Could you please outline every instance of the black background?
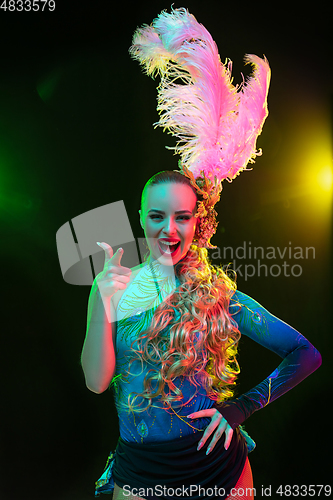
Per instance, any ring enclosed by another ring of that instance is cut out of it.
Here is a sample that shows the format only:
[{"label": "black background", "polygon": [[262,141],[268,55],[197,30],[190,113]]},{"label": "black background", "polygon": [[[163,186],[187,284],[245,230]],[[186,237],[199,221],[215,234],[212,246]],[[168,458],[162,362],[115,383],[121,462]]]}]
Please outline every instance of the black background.
[{"label": "black background", "polygon": [[[146,181],[157,171],[177,168],[177,159],[163,147],[174,139],[151,126],[157,119],[155,82],[142,74],[138,64],[130,59],[128,50],[135,27],[152,21],[161,10],[171,8],[167,2],[117,2],[96,0],[57,2],[55,12],[13,12],[0,10],[0,161],[2,293],[2,350],[1,499],[89,500],[94,494],[94,483],[102,472],[108,453],[118,439],[118,422],[109,390],[99,396],[87,390],[79,361],[85,333],[89,287],[71,286],[63,280],[58,260],[55,237],[60,226],[77,215],[107,203],[124,200],[135,237],[143,237],[138,215],[141,191]],[[329,203],[322,210],[319,194],[308,193],[298,196],[283,196],[265,205],[262,193],[286,193],[302,184],[304,151],[314,137],[320,136],[320,126],[330,135],[332,80],[330,41],[330,14],[328,4],[265,2],[233,2],[188,0],[187,5],[175,1],[174,8],[184,6],[210,31],[218,46],[222,61],[228,56],[233,62],[234,83],[241,83],[240,72],[250,73],[243,65],[244,53],[266,54],[273,73],[268,102],[270,114],[257,144],[264,149],[252,172],[245,172],[230,185],[226,183],[218,207],[220,224],[212,244],[236,248],[243,245],[316,248],[316,259],[287,262],[302,265],[301,277],[272,276],[238,277],[238,287],[264,305],[267,309],[300,331],[322,352],[324,366],[291,392],[247,420],[246,429],[257,443],[257,448],[250,456],[257,496],[261,498],[261,486],[272,486],[272,498],[282,498],[274,492],[278,486],[330,484],[330,426],[331,366],[331,248]],[[281,362],[277,356],[245,338],[240,343],[240,394],[266,377]],[[250,259],[237,264],[256,263]]]}]

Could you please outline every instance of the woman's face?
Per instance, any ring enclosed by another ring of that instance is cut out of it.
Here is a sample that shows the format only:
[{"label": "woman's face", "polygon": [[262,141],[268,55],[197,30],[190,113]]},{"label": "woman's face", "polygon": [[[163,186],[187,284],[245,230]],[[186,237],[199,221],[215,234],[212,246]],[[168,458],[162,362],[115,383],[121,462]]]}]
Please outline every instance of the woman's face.
[{"label": "woman's face", "polygon": [[[142,210],[139,210],[141,224],[144,230],[146,239],[150,250],[150,254],[152,258],[157,260],[163,265],[169,266],[174,265],[182,259],[186,255],[193,240],[198,219],[194,216],[196,212],[196,204],[197,198],[191,187],[178,183],[161,183],[163,184],[153,185],[148,187],[144,197]],[[172,243],[177,245],[170,245]]]}]

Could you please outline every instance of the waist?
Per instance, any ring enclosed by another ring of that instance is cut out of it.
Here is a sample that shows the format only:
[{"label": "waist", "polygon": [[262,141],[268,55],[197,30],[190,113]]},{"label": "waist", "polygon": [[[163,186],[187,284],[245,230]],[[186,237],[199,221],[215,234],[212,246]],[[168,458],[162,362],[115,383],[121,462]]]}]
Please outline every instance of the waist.
[{"label": "waist", "polygon": [[198,434],[202,435],[205,429],[211,422],[211,417],[202,417],[191,420],[187,419],[187,415],[203,410],[208,409],[212,406],[213,401],[208,398],[195,398],[189,405],[185,405],[180,409],[153,407],[146,411],[139,413],[133,412],[129,414],[125,411],[118,409],[119,426],[120,436],[124,441],[138,443],[152,443],[173,442],[177,440],[185,438],[189,435]]},{"label": "waist", "polygon": [[[228,451],[224,449],[224,436],[219,440],[211,452],[206,456],[207,445],[197,452],[197,446],[202,434],[198,432],[175,440],[165,442],[143,443],[126,442],[120,437],[118,441],[114,466],[114,474],[115,482],[121,487],[128,486],[132,488],[154,488],[161,485],[170,488],[188,488],[196,484],[207,488],[216,486],[225,489],[226,495],[236,483],[242,472],[247,456],[247,447],[243,437],[237,428],[234,432]],[[193,499],[202,497],[191,496]]]}]

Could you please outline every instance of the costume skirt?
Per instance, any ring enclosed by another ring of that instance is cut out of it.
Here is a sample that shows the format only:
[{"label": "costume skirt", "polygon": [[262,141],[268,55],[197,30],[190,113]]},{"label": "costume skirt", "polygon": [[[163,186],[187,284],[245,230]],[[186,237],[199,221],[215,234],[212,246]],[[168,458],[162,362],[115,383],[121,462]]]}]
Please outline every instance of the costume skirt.
[{"label": "costume skirt", "polygon": [[197,446],[202,434],[196,433],[172,441],[143,444],[125,441],[119,437],[116,449],[110,453],[103,475],[96,483],[95,497],[105,493],[112,493],[114,488],[114,482],[125,491],[150,500],[160,499],[175,500],[182,498],[190,498],[194,500],[210,500],[214,497],[224,499],[229,495],[231,489],[235,487],[244,467],[249,450],[246,443],[245,434],[237,427],[234,431],[228,451],[224,449],[224,438],[219,439],[211,452],[206,456],[207,443],[201,450],[197,451]]}]

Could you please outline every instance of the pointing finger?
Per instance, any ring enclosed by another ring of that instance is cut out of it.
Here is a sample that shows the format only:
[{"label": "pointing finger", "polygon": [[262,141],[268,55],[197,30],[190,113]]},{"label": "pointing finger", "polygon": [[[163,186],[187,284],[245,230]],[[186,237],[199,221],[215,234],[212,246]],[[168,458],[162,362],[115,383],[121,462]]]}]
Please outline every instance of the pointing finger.
[{"label": "pointing finger", "polygon": [[121,265],[121,261],[124,251],[121,247],[117,250],[115,254],[113,254],[113,250],[111,246],[104,242],[96,242],[100,247],[104,249],[105,253],[105,258],[104,271],[108,272],[109,271],[117,275],[131,275],[132,272],[130,268],[125,267]]},{"label": "pointing finger", "polygon": [[111,259],[113,256],[113,250],[111,246],[104,242],[101,243],[99,242],[96,243],[104,250],[106,255],[108,259]]}]

